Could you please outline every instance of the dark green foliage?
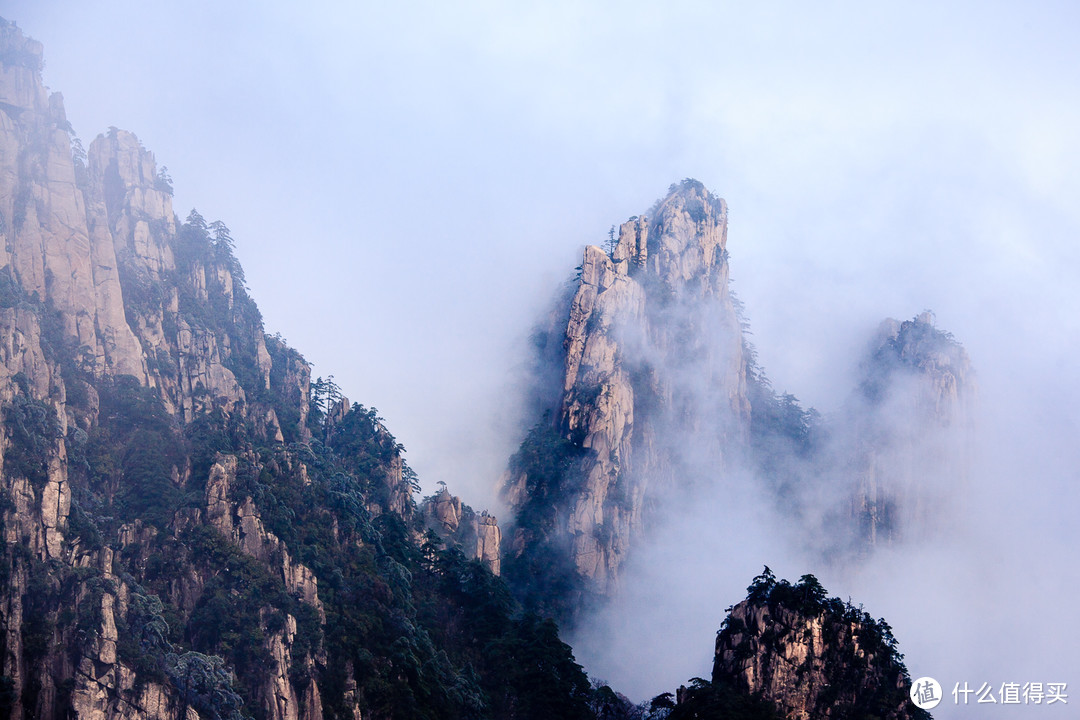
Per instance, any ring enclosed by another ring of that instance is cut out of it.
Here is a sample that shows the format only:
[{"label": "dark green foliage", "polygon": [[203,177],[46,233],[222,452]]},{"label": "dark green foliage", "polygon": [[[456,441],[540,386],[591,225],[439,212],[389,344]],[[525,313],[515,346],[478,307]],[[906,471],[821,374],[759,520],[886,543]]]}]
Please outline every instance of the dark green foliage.
[{"label": "dark green foliage", "polygon": [[410,482],[416,482],[414,473],[401,478],[401,485],[396,474],[395,463],[405,448],[386,430],[375,408],[368,409],[358,404],[352,406],[348,414],[328,430],[327,446],[336,455],[344,470],[362,481],[362,488],[368,502],[374,502],[384,509],[388,509],[394,505],[394,496],[413,491]]},{"label": "dark green foliage", "polygon": [[246,440],[247,429],[235,415],[227,415],[220,407],[214,407],[209,411],[199,415],[183,429],[188,448],[191,466],[191,485],[188,491],[198,494],[202,493],[211,468],[217,455],[237,453],[248,444]]},{"label": "dark green foliage", "polygon": [[250,688],[246,695],[250,700],[258,678],[273,661],[264,646],[265,635],[260,620],[261,609],[268,606],[295,610],[297,602],[287,595],[282,579],[272,576],[264,565],[245,555],[214,530],[201,525],[182,538],[190,551],[190,560],[212,574],[187,623],[186,638],[191,647],[199,651],[223,655],[241,676],[242,684]]},{"label": "dark green foliage", "polygon": [[[748,628],[737,618],[727,618],[719,631],[718,646],[734,647],[736,658],[745,659],[755,654],[755,644],[770,657],[779,657],[786,644],[805,640],[796,634],[799,622],[792,626],[780,619],[793,613],[799,619],[820,618],[824,642],[820,660],[825,673],[825,686],[817,696],[817,707],[831,709],[839,717],[882,718],[906,703],[905,687],[909,678],[890,626],[882,619],[876,620],[860,607],[830,597],[815,576],[805,573],[795,585],[785,580],[778,580],[767,566],[748,588],[747,604],[767,608],[769,621],[760,633]],[[710,694],[724,687],[744,690],[742,676],[732,673],[718,660],[714,667]],[[928,717],[912,707],[912,717]],[[855,654],[855,643],[864,652],[861,657]],[[740,644],[734,645],[733,638],[736,634],[742,638]],[[842,707],[837,707],[842,692],[844,696]],[[672,713],[672,718],[693,716]]]},{"label": "dark green foliage", "polygon": [[594,683],[590,693],[589,704],[591,715],[598,720],[659,720],[643,705],[634,705],[624,696],[617,693],[609,686],[599,683]]},{"label": "dark green foliage", "polygon": [[43,68],[43,62],[41,56],[23,48],[6,48],[0,56],[0,63],[5,65],[23,67],[31,70],[35,72],[40,72]]},{"label": "dark green foliage", "polygon": [[164,682],[164,658],[166,653],[174,651],[168,639],[170,628],[164,617],[165,606],[159,597],[148,592],[131,577],[126,575],[125,580],[129,588],[128,614],[116,618],[119,639],[117,649],[120,657],[136,670],[140,682],[153,681]]},{"label": "dark green foliage", "polygon": [[119,376],[111,380],[104,380],[99,384],[100,407],[99,424],[91,431],[86,457],[89,468],[89,483],[103,504],[102,511],[110,506],[117,519],[127,521],[138,518],[164,529],[186,500],[177,482],[180,470],[186,463],[183,441],[173,419],[165,410],[154,389],[142,387],[135,377]]},{"label": "dark green foliage", "polygon": [[581,579],[570,563],[567,549],[559,544],[561,535],[554,530],[565,521],[564,499],[576,490],[575,466],[587,451],[562,436],[547,416],[532,428],[510,461],[510,476],[525,480],[525,503],[519,510],[516,520],[528,546],[525,552],[506,558],[503,567],[505,577],[519,600],[528,608],[564,623],[569,622],[587,600]]},{"label": "dark green foliage", "polygon": [[[176,267],[179,314],[190,326],[204,329],[218,336],[224,364],[234,375],[245,392],[248,402],[269,400],[268,390],[259,366],[258,345],[264,337],[261,313],[247,292],[243,270],[234,253],[235,243],[227,226],[221,220],[208,223],[194,208],[178,231],[174,244]],[[227,286],[226,275],[232,278],[231,287]]]},{"label": "dark green foliage", "polygon": [[102,535],[95,520],[86,512],[77,500],[73,500],[71,504],[66,535],[71,541],[78,540],[83,548],[95,550],[101,548],[104,544]]},{"label": "dark green foliage", "polygon": [[344,398],[340,388],[334,380],[334,376],[330,375],[326,378],[319,377],[310,384],[310,403],[308,413],[308,422],[311,427],[322,427],[332,408]]},{"label": "dark green foliage", "polygon": [[574,659],[569,647],[559,640],[555,622],[528,612],[515,623],[511,633],[492,644],[489,649],[491,660],[498,674],[495,679],[498,687],[514,691],[494,694],[492,701],[497,716],[520,718],[524,720],[546,720],[551,717],[567,720],[591,718],[588,702],[590,691],[586,676]]},{"label": "dark green foliage", "polygon": [[164,615],[168,610],[158,596],[148,592],[128,574],[123,578],[129,589],[127,615],[117,618],[119,656],[136,670],[137,683],[151,681],[173,684],[183,705],[192,707],[203,717],[225,720],[243,720],[246,716],[242,713],[243,699],[235,690],[236,679],[222,657],[183,650],[169,641],[169,626]]},{"label": "dark green foliage", "polygon": [[538,512],[543,508],[555,505],[562,497],[576,489],[567,485],[573,476],[572,465],[586,453],[582,448],[562,436],[550,420],[550,414],[531,429],[517,451],[510,459],[511,476],[525,476],[527,505],[519,515],[528,522],[534,520],[539,524],[553,521],[548,512]]},{"label": "dark green foliage", "polygon": [[619,239],[614,225],[612,225],[608,231],[607,240],[605,243],[604,248],[607,253],[610,257],[614,257],[614,252],[618,245],[618,241]]},{"label": "dark green foliage", "polygon": [[173,182],[166,166],[162,166],[158,170],[154,183],[155,189],[168,195],[173,196]]},{"label": "dark green foliage", "polygon": [[4,455],[4,469],[6,474],[17,477],[25,477],[39,491],[48,481],[48,458],[55,456],[58,441],[62,436],[55,410],[51,405],[31,397],[24,379],[21,392],[3,407],[4,424],[9,440],[9,445]]},{"label": "dark green foliage", "polygon": [[13,270],[9,263],[0,268],[0,308],[13,308],[24,302],[28,302],[29,299],[25,291],[15,278]]},{"label": "dark green foliage", "polygon": [[768,599],[777,582],[775,575],[768,566],[764,566],[763,572],[754,578],[751,585],[747,589],[748,596],[747,601],[754,602]]},{"label": "dark green foliage", "polygon": [[[29,580],[23,592],[23,610],[21,630],[23,645],[23,659],[26,666],[33,668],[41,663],[52,646],[56,627],[56,618],[54,610],[58,600],[58,581],[51,574],[52,568],[31,556],[29,552],[25,552],[15,561],[27,569]],[[22,691],[22,700],[25,707],[34,707],[42,688],[40,677],[31,676]]]},{"label": "dark green foliage", "polygon": [[300,354],[288,346],[280,335],[266,336],[266,346],[272,361],[270,380],[270,389],[267,393],[267,401],[273,408],[280,423],[285,443],[294,443],[301,441],[301,406],[303,401],[298,381],[303,377],[310,377],[310,371],[306,362]]},{"label": "dark green foliage", "polygon": [[210,720],[243,720],[241,710],[243,700],[232,688],[233,676],[221,657],[204,655],[196,652],[186,652],[181,655],[171,654],[166,656],[166,671],[170,680],[178,690],[184,710],[188,705]]},{"label": "dark green foliage", "polygon": [[[809,456],[819,438],[820,415],[812,408],[808,410],[802,408],[796,397],[789,393],[777,394],[773,388],[771,382],[757,363],[756,352],[748,341],[743,348],[747,361],[747,375],[748,397],[751,407],[751,423],[750,427],[751,447],[755,461],[761,466],[766,477],[779,478],[794,472],[793,464]],[[746,320],[739,316],[745,332],[747,328]]]},{"label": "dark green foliage", "polygon": [[[585,676],[551,626],[521,618],[504,582],[479,563],[431,544],[418,548],[411,537],[417,520],[382,511],[373,516],[368,508],[379,495],[378,486],[386,480],[389,465],[399,460],[400,446],[382,426],[375,411],[358,406],[331,429],[330,444],[295,445],[258,468],[241,462],[234,494],[253,496],[265,523],[290,547],[293,555],[319,576],[319,593],[326,610],[325,636],[320,635],[318,619],[305,605],[289,605],[267,585],[243,569],[243,558],[227,558],[229,544],[206,536],[192,547],[192,555],[205,559],[207,568],[226,566],[245,579],[235,586],[220,574],[208,586],[188,625],[195,650],[220,653],[237,671],[242,688],[251,670],[234,651],[243,644],[239,626],[226,627],[253,587],[259,604],[280,608],[298,618],[302,628],[296,637],[310,637],[311,652],[320,647],[327,653],[327,664],[317,675],[327,713],[344,715],[343,696],[349,666],[362,704],[375,717],[466,718],[502,718],[522,707],[567,707],[576,712],[581,687],[587,687]],[[540,664],[532,674],[511,674],[510,656],[518,653],[538,655]],[[305,463],[310,481],[307,485],[286,468],[289,461]],[[290,674],[297,683],[306,681],[307,665],[295,662]],[[248,621],[269,631],[276,619],[265,617]],[[294,658],[304,653],[304,646],[293,645]],[[231,609],[213,598],[228,598]]]},{"label": "dark green foliage", "polygon": [[815,465],[820,450],[826,446],[827,436],[819,413],[814,408],[804,409],[795,396],[789,393],[778,394],[758,363],[756,349],[745,337],[750,331],[741,301],[733,296],[736,313],[744,335],[743,348],[746,361],[747,395],[751,411],[750,416],[748,462],[767,483],[783,512],[797,518],[805,506],[803,496],[815,483],[819,475],[819,468]]},{"label": "dark green foliage", "polygon": [[430,541],[423,549],[426,558],[417,583],[418,596],[422,599],[419,617],[454,661],[475,669],[486,700],[486,717],[501,718],[592,718],[588,708],[590,693],[586,675],[574,660],[570,648],[560,641],[554,623],[531,613],[520,614],[504,582],[493,576],[480,562],[467,560],[457,550],[439,551]]},{"label": "dark green foliage", "polygon": [[[686,690],[682,702],[672,708],[666,720],[785,720],[771,704],[740,691],[725,682],[710,682],[700,678],[693,678]],[[661,698],[655,698],[654,704]]]},{"label": "dark green foliage", "polygon": [[0,720],[8,720],[13,706],[18,698],[18,691],[14,679],[6,674],[0,677]]}]

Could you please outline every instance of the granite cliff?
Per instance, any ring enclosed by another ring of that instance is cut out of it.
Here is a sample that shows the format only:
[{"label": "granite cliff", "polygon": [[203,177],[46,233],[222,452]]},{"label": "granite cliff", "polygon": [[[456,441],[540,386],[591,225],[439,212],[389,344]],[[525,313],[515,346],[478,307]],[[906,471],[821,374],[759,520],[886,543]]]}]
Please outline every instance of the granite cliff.
[{"label": "granite cliff", "polygon": [[683,180],[644,217],[634,217],[612,232],[607,248],[586,246],[576,278],[534,335],[536,363],[533,425],[510,462],[501,486],[512,513],[504,571],[524,601],[565,620],[618,591],[620,573],[634,547],[647,539],[651,528],[697,496],[709,496],[732,483],[755,483],[774,499],[796,544],[828,562],[844,562],[868,554],[879,544],[930,537],[945,524],[967,472],[975,383],[966,352],[950,335],[937,328],[929,311],[907,322],[885,321],[869,345],[849,400],[827,418],[773,388],[748,340],[742,306],[729,289],[726,204],[694,180]]},{"label": "granite cliff", "polygon": [[910,703],[908,696],[911,682],[888,623],[836,598],[830,598],[814,577],[807,574],[795,585],[774,578],[767,567],[748,589],[748,598],[731,608],[716,640],[712,685],[734,688],[770,704],[782,717],[797,720],[817,718],[873,717],[894,720],[930,717]]},{"label": "granite cliff", "polygon": [[862,362],[859,388],[847,406],[844,418],[850,473],[855,480],[852,511],[857,523],[857,540],[870,547],[903,539],[931,537],[958,508],[957,499],[967,484],[972,426],[977,389],[968,353],[951,336],[935,326],[933,314],[926,311],[910,321],[883,321]]},{"label": "granite cliff", "polygon": [[[65,117],[62,98],[42,85],[42,46],[0,19],[0,538],[0,718],[175,719],[256,717],[276,720],[393,717],[403,712],[505,716],[503,708],[536,694],[581,711],[583,675],[552,627],[524,623],[488,568],[498,571],[498,527],[488,514],[476,515],[472,558],[426,546],[414,497],[415,479],[397,442],[373,410],[349,402],[330,381],[312,381],[309,363],[281,339],[265,334],[260,313],[247,292],[229,229],[192,211],[184,222],[173,213],[171,180],[133,134],[112,128],[83,150]],[[488,647],[529,632],[531,650],[563,661],[563,675],[538,690],[506,675],[506,659]],[[473,592],[496,594],[481,613],[472,609]]]},{"label": "granite cliff", "polygon": [[[673,188],[647,217],[633,218],[620,227],[608,250],[587,246],[572,295],[560,302],[547,324],[534,336],[546,386],[538,389],[538,414],[543,415],[512,460],[503,482],[504,494],[516,517],[509,549],[508,572],[536,576],[535,563],[564,569],[551,581],[564,586],[579,585],[569,602],[612,593],[632,543],[642,536],[652,511],[670,492],[691,493],[696,483],[726,471],[730,459],[747,441],[751,409],[747,396],[747,366],[740,322],[728,286],[727,205],[697,182],[688,180]],[[564,591],[549,586],[536,592],[550,597]]]},{"label": "granite cliff", "polygon": [[496,519],[485,510],[478,514],[469,506],[462,503],[459,497],[452,496],[445,485],[434,495],[425,499],[419,508],[428,527],[441,537],[443,544],[459,549],[467,558],[480,560],[496,576],[500,575],[502,535]]},{"label": "granite cliff", "polygon": [[[280,337],[266,334],[224,222],[173,214],[171,180],[133,134],[113,128],[83,148],[66,119],[62,98],[42,84],[42,46],[0,19],[0,575],[0,718],[304,720],[414,717],[519,719],[664,718],[587,679],[545,613],[615,592],[625,558],[673,496],[687,497],[760,451],[762,436],[794,448],[808,435],[811,415],[772,391],[753,358],[728,281],[725,203],[693,180],[676,185],[648,214],[614,229],[608,248],[586,247],[579,275],[536,340],[540,364],[536,422],[503,481],[515,518],[508,549],[493,515],[473,510],[445,488],[417,504],[417,479],[377,410],[352,403],[330,379],[312,378],[310,365]],[[963,394],[965,359],[904,325],[883,336],[879,362],[934,379],[913,412],[948,406]],[[851,490],[853,517],[869,517],[880,535],[888,494],[869,483],[893,463],[873,440],[851,451],[864,481]],[[743,700],[790,683],[786,676],[763,686],[756,675],[734,691]],[[756,668],[773,668],[789,651],[755,644]],[[792,700],[776,689],[777,702],[792,713],[821,700]],[[867,381],[867,407],[888,396]]]}]

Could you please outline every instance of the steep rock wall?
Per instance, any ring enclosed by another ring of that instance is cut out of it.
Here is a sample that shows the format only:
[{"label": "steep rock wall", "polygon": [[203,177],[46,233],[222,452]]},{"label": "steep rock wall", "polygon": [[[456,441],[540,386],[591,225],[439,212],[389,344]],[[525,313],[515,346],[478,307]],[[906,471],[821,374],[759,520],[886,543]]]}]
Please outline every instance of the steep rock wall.
[{"label": "steep rock wall", "polygon": [[501,572],[502,536],[496,517],[483,510],[479,515],[469,505],[464,505],[458,497],[452,496],[447,488],[443,487],[433,496],[426,498],[419,509],[427,527],[435,531],[448,544],[459,549],[467,558],[481,561],[497,577]]},{"label": "steep rock wall", "polygon": [[828,598],[814,576],[805,576],[795,585],[776,580],[768,569],[750,586],[748,598],[732,607],[716,639],[712,683],[767,701],[787,720],[810,720],[820,718],[875,717],[893,720],[930,717],[907,700],[910,680],[889,625],[836,598]]},{"label": "steep rock wall", "polygon": [[572,575],[581,580],[587,593],[604,595],[613,592],[630,548],[669,493],[688,493],[696,483],[709,482],[724,471],[729,454],[746,442],[750,410],[746,389],[746,361],[740,325],[729,289],[726,243],[727,207],[696,181],[684,181],[656,206],[650,218],[634,218],[622,225],[608,250],[587,246],[573,295],[537,338],[550,376],[559,378],[556,399],[546,404],[545,415],[513,459],[504,481],[504,495],[516,515],[510,555],[521,558],[542,544],[569,561]]},{"label": "steep rock wall", "polygon": [[960,512],[959,499],[967,488],[977,387],[969,358],[963,347],[935,325],[933,315],[927,312],[903,323],[890,319],[882,322],[862,364],[859,389],[845,411],[841,432],[853,488],[851,514],[857,524],[857,540],[868,548],[909,538],[928,538],[941,531],[948,517]]}]

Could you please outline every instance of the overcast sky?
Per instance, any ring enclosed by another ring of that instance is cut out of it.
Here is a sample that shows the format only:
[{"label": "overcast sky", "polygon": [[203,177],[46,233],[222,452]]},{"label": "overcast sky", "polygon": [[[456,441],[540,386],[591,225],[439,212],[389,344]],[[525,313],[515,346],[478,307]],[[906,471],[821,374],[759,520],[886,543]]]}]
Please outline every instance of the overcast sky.
[{"label": "overcast sky", "polygon": [[[776,385],[827,412],[842,403],[861,342],[882,317],[910,318],[927,307],[969,350],[989,405],[1010,410],[996,424],[1039,418],[1067,437],[1077,435],[1080,231],[1080,6],[1070,2],[672,3],[331,3],[6,0],[2,13],[46,45],[45,83],[64,94],[69,118],[85,144],[112,125],[133,131],[173,175],[179,216],[192,208],[228,224],[269,332],[280,332],[356,401],[378,407],[429,489],[443,479],[470,504],[484,506],[516,435],[513,383],[531,323],[578,262],[582,244],[602,242],[610,226],[642,212],[674,181],[693,176],[730,202],[729,246],[735,288],[746,303],[761,361]],[[1049,442],[1047,479],[1025,477],[1033,527],[1054,527],[1076,509],[1076,458]],[[998,484],[993,491],[1006,499],[1016,489]]]},{"label": "overcast sky", "polygon": [[[134,131],[173,175],[180,217],[193,207],[228,224],[269,330],[280,332],[355,400],[380,408],[429,487],[438,479],[469,488],[492,481],[462,476],[495,472],[503,418],[492,417],[531,322],[556,285],[573,271],[582,244],[602,241],[610,225],[644,211],[673,181],[694,176],[730,202],[732,274],[748,309],[762,360],[776,383],[824,410],[837,403],[856,344],[878,319],[934,308],[942,325],[968,342],[1005,303],[1062,304],[1077,263],[1080,43],[1075,43],[1077,13],[1071,3],[847,3],[536,3],[454,3],[84,2],[8,0],[4,13],[46,45],[46,82],[65,96],[69,116],[84,144],[111,125]],[[1076,313],[1047,317],[1076,339]],[[1024,282],[1045,272],[1066,288]]]}]

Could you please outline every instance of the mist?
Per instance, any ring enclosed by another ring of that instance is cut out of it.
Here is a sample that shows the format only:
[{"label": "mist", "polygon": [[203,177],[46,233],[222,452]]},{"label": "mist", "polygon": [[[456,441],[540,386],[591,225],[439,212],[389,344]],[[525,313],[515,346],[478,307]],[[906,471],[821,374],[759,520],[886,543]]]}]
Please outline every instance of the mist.
[{"label": "mist", "polygon": [[1077,515],[1080,306],[1080,92],[1076,7],[1068,3],[909,3],[864,7],[839,3],[724,4],[550,3],[538,9],[506,9],[490,3],[309,4],[196,2],[169,8],[123,0],[90,4],[43,0],[9,0],[3,14],[45,45],[45,83],[63,92],[69,118],[84,143],[113,125],[134,131],[175,179],[175,208],[226,221],[269,332],[280,332],[353,400],[379,409],[430,493],[441,480],[473,507],[495,507],[497,478],[520,436],[522,368],[528,364],[528,331],[589,244],[601,244],[609,227],[647,208],[672,181],[694,176],[729,203],[733,286],[745,303],[761,363],[775,385],[828,415],[845,403],[867,339],[882,318],[909,319],[928,307],[966,347],[978,377],[976,444],[963,501],[935,542],[906,541],[853,568],[831,568],[803,552],[752,477],[733,473],[716,497],[676,509],[635,557],[620,596],[596,623],[605,644],[580,637],[574,649],[590,673],[641,699],[710,672],[714,630],[763,564],[790,580],[813,571],[832,594],[851,598],[893,625],[913,675],[932,674],[949,691],[954,682],[1080,682],[1076,654],[1080,633],[1068,614],[1080,585],[1073,520]]},{"label": "mist", "polygon": [[[1077,509],[1074,489],[1078,466],[1074,423],[1063,409],[1077,400],[1068,380],[1048,373],[1059,360],[1042,355],[1017,377],[995,357],[974,360],[979,384],[970,444],[950,441],[945,446],[963,457],[942,457],[937,435],[920,436],[920,427],[892,427],[891,432],[908,431],[935,462],[915,462],[916,493],[930,499],[931,512],[895,542],[882,542],[865,557],[838,554],[830,542],[849,530],[824,515],[844,511],[854,487],[841,471],[804,479],[801,520],[786,512],[764,478],[736,468],[667,507],[666,519],[635,549],[618,596],[610,605],[579,624],[573,645],[591,673],[618,688],[632,688],[639,702],[712,671],[712,640],[728,607],[742,599],[750,579],[765,565],[793,581],[806,572],[815,573],[832,595],[851,600],[892,624],[913,676],[932,675],[950,692],[955,683],[1052,682],[1068,682],[1080,668],[1074,649],[1080,637],[1067,615],[1080,583],[1073,532],[1069,528]],[[963,710],[943,702],[934,717],[962,716]],[[1030,350],[1040,338],[1023,333],[1010,336]],[[886,407],[895,422],[910,422],[911,415]],[[1021,318],[1000,318],[1006,325]]]}]

